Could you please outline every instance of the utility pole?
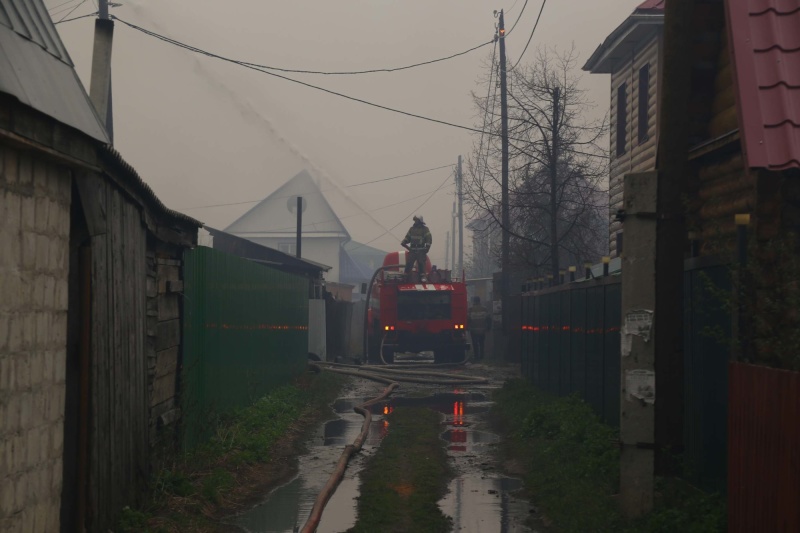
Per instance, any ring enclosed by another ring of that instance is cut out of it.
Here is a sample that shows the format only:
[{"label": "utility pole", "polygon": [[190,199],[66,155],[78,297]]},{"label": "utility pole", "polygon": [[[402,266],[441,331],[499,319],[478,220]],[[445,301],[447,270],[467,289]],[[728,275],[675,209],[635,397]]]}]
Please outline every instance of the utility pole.
[{"label": "utility pole", "polygon": [[560,98],[560,89],[557,87],[553,89],[553,104],[551,142],[552,142],[550,164],[550,225],[551,241],[550,245],[551,249],[551,273],[554,279],[558,279],[559,271],[559,254],[557,204],[558,167],[559,147],[559,131],[558,126]]},{"label": "utility pole", "polygon": [[449,270],[449,263],[450,241],[450,233],[449,230],[446,234],[446,247],[445,266],[445,270]]},{"label": "utility pole", "polygon": [[509,303],[510,269],[510,234],[509,191],[509,150],[508,127],[507,83],[504,14],[502,9],[499,14],[499,22],[498,33],[499,37],[501,110],[501,138],[502,176],[501,187],[502,191],[501,200],[502,248],[501,272],[502,278],[501,296],[502,300],[502,325],[504,333],[509,333],[509,316],[508,307]]},{"label": "utility pole", "polygon": [[302,222],[303,200],[303,196],[298,196],[297,201],[296,208],[297,212],[296,245],[296,257],[301,259],[302,229]]},{"label": "utility pole", "polygon": [[457,171],[457,189],[458,211],[458,233],[459,237],[458,252],[458,272],[463,272],[464,267],[463,260],[463,184],[462,159],[461,155],[458,156]]},{"label": "utility pole", "polygon": [[455,244],[456,240],[455,236],[456,228],[456,202],[453,202],[453,208],[451,216],[452,230],[451,235],[452,233],[451,248],[451,253],[453,272],[454,274],[456,271],[456,248]]},{"label": "utility pole", "polygon": [[114,22],[109,18],[108,0],[98,0],[98,17],[95,23],[95,32],[90,87],[90,99],[102,123],[105,127],[109,136],[109,140],[113,143],[112,87],[111,82],[111,62]]}]

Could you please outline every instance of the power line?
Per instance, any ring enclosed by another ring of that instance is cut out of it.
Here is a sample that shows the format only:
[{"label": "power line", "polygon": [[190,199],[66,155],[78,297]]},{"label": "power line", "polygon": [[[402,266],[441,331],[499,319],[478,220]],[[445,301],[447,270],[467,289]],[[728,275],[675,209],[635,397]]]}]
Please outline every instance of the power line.
[{"label": "power line", "polygon": [[428,196],[428,198],[424,201],[408,215],[407,215],[396,224],[383,233],[353,249],[351,252],[359,247],[368,245],[387,234],[389,234],[397,240],[400,240],[391,233],[391,231],[404,222],[411,216],[418,211],[440,190],[448,183],[452,173]]},{"label": "power line", "polygon": [[350,188],[355,187],[382,182],[425,173],[450,167],[453,165],[451,164],[445,165],[428,169],[401,175],[364,182],[345,186],[345,188]]},{"label": "power line", "polygon": [[93,17],[99,13],[96,10],[95,12],[88,14],[68,19],[63,19],[58,21],[53,24],[56,25],[81,19],[91,17]]},{"label": "power line", "polygon": [[415,118],[456,128],[477,133],[482,133],[478,129],[441,120],[393,108],[351,96],[305,82],[291,78],[230,58],[200,49],[130,23],[113,15],[113,19],[118,21],[133,29],[155,38],[190,51],[231,63],[284,80],[333,95],[377,108]]},{"label": "power line", "polygon": [[510,35],[513,31],[523,14],[528,3],[528,0],[525,0],[525,2],[516,20],[509,31],[506,34],[506,36]]},{"label": "power line", "polygon": [[64,15],[58,22],[62,22],[70,15],[76,10],[84,4],[87,0],[81,0],[77,5]]},{"label": "power line", "polygon": [[[452,167],[452,164],[445,165],[436,167],[413,172],[401,175],[344,186],[347,188],[363,185],[381,182],[425,173],[446,168]],[[199,209],[249,204],[261,202],[263,199],[257,200],[236,202],[216,204],[183,208],[179,209],[183,211]],[[276,197],[269,197],[276,200],[290,198],[298,195],[296,194],[289,195]],[[327,189],[319,189],[319,193],[339,190],[338,187]]]},{"label": "power line", "polygon": [[418,63],[401,67],[374,69],[358,71],[321,71],[290,69],[245,62],[241,64],[267,70],[273,70],[281,72],[304,74],[333,75],[356,75],[376,73],[385,73],[401,71],[448,60],[464,55],[481,48],[493,42],[493,39],[473,47],[464,51],[444,57]]},{"label": "power line", "polygon": [[78,0],[68,0],[66,1],[51,7],[47,8],[48,12],[51,12],[56,10],[61,7],[74,2]]},{"label": "power line", "polygon": [[547,2],[547,0],[543,0],[539,13],[538,13],[536,21],[532,31],[526,44],[516,63],[508,70],[513,70],[519,63],[524,55],[530,44],[534,34],[538,26],[542,13]]},{"label": "power line", "polygon": [[[431,191],[427,191],[421,194],[396,202],[391,203],[371,210],[366,210],[361,213],[357,213],[311,223],[309,221],[308,226],[304,225],[303,227],[313,226],[311,225],[338,221],[359,216],[369,215],[369,213],[374,213],[390,207],[394,207],[437,192],[442,188],[440,187]],[[296,229],[296,223],[295,225],[279,228],[270,229],[269,232],[274,232],[294,230]]]}]

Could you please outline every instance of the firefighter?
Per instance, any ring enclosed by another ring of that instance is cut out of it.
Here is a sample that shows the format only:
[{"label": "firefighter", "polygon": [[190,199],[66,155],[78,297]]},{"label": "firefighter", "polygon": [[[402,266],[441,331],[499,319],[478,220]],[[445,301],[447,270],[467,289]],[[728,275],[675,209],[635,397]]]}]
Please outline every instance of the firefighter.
[{"label": "firefighter", "polygon": [[480,302],[480,297],[476,296],[472,299],[473,303],[468,312],[468,328],[472,340],[473,352],[475,360],[481,360],[484,356],[484,345],[486,332],[491,329],[491,317],[487,309]]},{"label": "firefighter", "polygon": [[406,275],[410,274],[415,262],[417,265],[417,270],[420,277],[424,276],[427,259],[427,254],[430,249],[432,242],[432,237],[430,232],[425,224],[422,216],[413,216],[414,223],[400,244],[408,250],[405,268]]}]

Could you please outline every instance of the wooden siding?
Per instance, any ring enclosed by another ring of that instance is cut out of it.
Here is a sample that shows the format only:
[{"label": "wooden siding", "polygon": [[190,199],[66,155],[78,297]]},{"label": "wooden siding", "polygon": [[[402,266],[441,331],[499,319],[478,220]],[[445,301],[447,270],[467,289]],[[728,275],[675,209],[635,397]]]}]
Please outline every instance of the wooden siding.
[{"label": "wooden siding", "polygon": [[710,155],[699,162],[693,173],[689,186],[694,193],[690,207],[691,217],[691,226],[698,232],[698,238],[702,241],[701,254],[715,255],[730,245],[729,241],[735,232],[734,215],[738,213],[750,213],[755,204],[755,180],[745,172],[742,154],[737,149]]},{"label": "wooden siding", "polygon": [[720,35],[721,47],[718,58],[716,74],[714,81],[714,95],[711,106],[711,117],[708,127],[708,135],[710,139],[714,139],[730,132],[738,128],[738,120],[730,54],[725,31]]},{"label": "wooden siding", "polygon": [[[656,161],[659,84],[661,37],[659,33],[638,47],[631,47],[630,60],[619,64],[612,75],[611,85],[612,93],[610,113],[611,134],[610,139],[610,150],[611,158],[609,184],[609,198],[610,222],[609,240],[610,254],[616,257],[616,233],[622,229],[622,225],[614,220],[614,215],[623,205],[623,175],[633,172],[640,172],[654,169]],[[640,144],[638,128],[639,70],[649,64],[648,132],[646,140]],[[616,126],[617,108],[617,90],[624,82],[627,87],[628,94],[627,101],[628,106],[626,130],[627,148],[624,154],[617,156]]]},{"label": "wooden siding", "polygon": [[93,518],[89,529],[98,531],[110,529],[123,506],[136,504],[147,479],[148,471],[148,391],[145,340],[146,306],[146,235],[139,209],[106,181],[97,180],[93,191],[105,223],[94,228],[92,240],[92,322],[89,504]]}]

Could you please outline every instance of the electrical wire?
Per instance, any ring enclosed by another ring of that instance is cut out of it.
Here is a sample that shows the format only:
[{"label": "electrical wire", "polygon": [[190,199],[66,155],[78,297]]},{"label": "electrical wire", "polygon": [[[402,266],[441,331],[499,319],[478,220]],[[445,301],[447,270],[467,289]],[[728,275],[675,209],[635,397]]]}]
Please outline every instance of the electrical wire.
[{"label": "electrical wire", "polygon": [[76,10],[82,6],[87,0],[81,0],[81,1],[61,18],[58,22],[62,22],[70,15]]},{"label": "electrical wire", "polygon": [[350,252],[364,246],[368,245],[387,234],[389,234],[397,240],[400,240],[390,232],[407,220],[411,216],[427,204],[439,190],[441,190],[453,175],[452,172],[428,197],[425,201],[424,201],[408,215],[407,215],[396,224],[378,236],[350,250]]},{"label": "electrical wire", "polygon": [[[401,175],[344,186],[347,188],[386,181],[425,173],[453,166],[451,164],[413,172]],[[189,210],[228,206],[249,204],[261,202],[263,199],[261,200],[256,200],[236,202],[216,204],[183,208],[180,210]],[[295,194],[277,197],[271,197],[271,199],[285,199],[298,196]],[[319,193],[338,190],[338,188],[332,188],[330,189],[319,189]],[[426,192],[421,195],[422,196],[429,193]]]},{"label": "electrical wire", "polygon": [[537,28],[542,14],[545,6],[548,0],[543,0],[543,1],[534,26],[527,42],[522,52],[516,62],[509,70],[513,70],[518,65],[528,48],[532,40],[534,34]]},{"label": "electrical wire", "polygon": [[458,57],[479,49],[495,41],[491,40],[473,47],[464,51],[444,57],[413,64],[401,67],[363,70],[361,71],[321,71],[290,69],[245,62],[241,64],[262,69],[289,73],[327,75],[356,75],[378,73],[387,73],[401,71],[432,64],[444,61]]},{"label": "electrical wire", "polygon": [[400,178],[421,174],[450,167],[453,165],[451,164],[437,167],[401,175],[375,180],[369,181],[345,186],[345,188],[349,188],[361,186],[371,184],[383,182]]},{"label": "electrical wire", "polygon": [[523,14],[528,3],[528,0],[525,0],[525,2],[516,20],[509,31],[507,33],[506,31],[506,36],[510,35],[513,31]]},{"label": "electrical wire", "polygon": [[91,17],[93,17],[98,14],[98,12],[94,12],[92,13],[68,19],[63,19],[53,23],[55,24],[53,25],[59,25],[57,24],[65,23],[81,19]]},{"label": "electrical wire", "polygon": [[47,8],[48,12],[52,12],[65,5],[70,4],[78,0],[68,0],[66,1],[51,7]]},{"label": "electrical wire", "polygon": [[133,29],[155,38],[193,52],[234,64],[284,80],[349,100],[377,108],[411,117],[476,133],[482,133],[478,129],[397,109],[358,98],[285,76],[240,61],[203,50],[159,34],[123,20],[113,15],[112,18]]}]

